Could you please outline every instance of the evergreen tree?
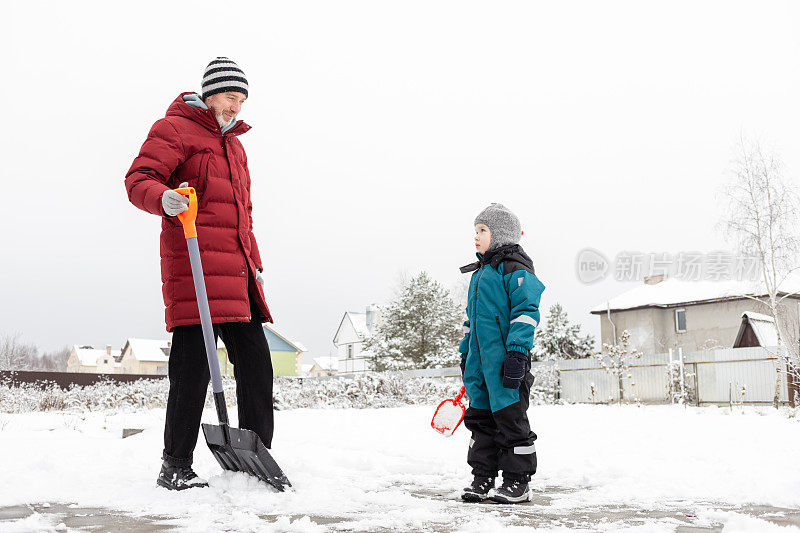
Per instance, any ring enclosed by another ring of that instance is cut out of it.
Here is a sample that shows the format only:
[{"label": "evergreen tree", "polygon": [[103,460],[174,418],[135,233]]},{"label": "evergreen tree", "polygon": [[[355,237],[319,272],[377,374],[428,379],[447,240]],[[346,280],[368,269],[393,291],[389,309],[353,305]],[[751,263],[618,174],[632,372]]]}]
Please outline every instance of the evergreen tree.
[{"label": "evergreen tree", "polygon": [[580,336],[581,324],[570,324],[567,314],[559,303],[550,307],[546,323],[542,329],[536,332],[533,353],[533,360],[543,361],[558,358],[573,359],[590,357],[594,350],[595,341],[592,335]]},{"label": "evergreen tree", "polygon": [[427,368],[438,368],[458,365],[457,345],[462,335],[461,328],[463,311],[452,301],[449,291],[423,271],[403,285],[397,297],[381,310],[382,321],[377,327],[374,336],[365,341],[365,349],[371,352],[370,366],[375,371]]}]

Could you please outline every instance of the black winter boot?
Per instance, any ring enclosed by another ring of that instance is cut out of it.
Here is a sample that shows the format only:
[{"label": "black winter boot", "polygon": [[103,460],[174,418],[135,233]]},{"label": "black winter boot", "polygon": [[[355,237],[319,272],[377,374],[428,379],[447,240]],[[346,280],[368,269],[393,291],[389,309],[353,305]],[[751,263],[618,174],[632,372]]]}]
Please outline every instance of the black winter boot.
[{"label": "black winter boot", "polygon": [[500,503],[517,503],[528,502],[532,500],[532,495],[527,480],[523,479],[505,477],[504,475],[502,485],[493,491],[488,497],[493,501]]},{"label": "black winter boot", "polygon": [[475,476],[470,486],[464,488],[461,496],[464,501],[473,502],[478,502],[485,501],[488,497],[490,490],[494,488],[495,482],[495,478],[489,477]]},{"label": "black winter boot", "polygon": [[157,484],[170,490],[181,490],[198,487],[208,487],[207,481],[197,476],[191,467],[176,467],[171,465],[164,461],[157,480]]}]

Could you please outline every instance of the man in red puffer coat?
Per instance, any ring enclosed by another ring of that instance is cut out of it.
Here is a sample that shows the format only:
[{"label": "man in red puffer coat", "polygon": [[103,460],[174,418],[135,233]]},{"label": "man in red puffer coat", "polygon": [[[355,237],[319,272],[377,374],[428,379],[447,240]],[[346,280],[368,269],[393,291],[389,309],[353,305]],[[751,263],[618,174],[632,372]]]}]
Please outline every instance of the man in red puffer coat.
[{"label": "man in red puffer coat", "polygon": [[261,323],[272,320],[263,292],[262,264],[252,227],[250,188],[251,182],[244,149],[237,136],[249,131],[250,125],[235,119],[248,95],[248,85],[244,74],[235,62],[219,56],[209,64],[204,74],[201,93],[182,93],[169,106],[165,117],[155,122],[125,178],[125,184],[130,201],[137,207],[162,218],[160,245],[162,286],[167,330],[173,333],[169,365],[170,388],[166,414],[162,469],[156,483],[169,489],[177,490],[208,485],[192,471],[193,451],[196,445],[208,383],[210,379],[187,247],[178,214],[188,209],[188,198],[171,190],[186,185],[196,188],[198,197],[197,232],[215,338],[222,337],[234,366],[237,389],[239,426],[256,432],[269,449],[273,436],[272,369],[269,349]]}]

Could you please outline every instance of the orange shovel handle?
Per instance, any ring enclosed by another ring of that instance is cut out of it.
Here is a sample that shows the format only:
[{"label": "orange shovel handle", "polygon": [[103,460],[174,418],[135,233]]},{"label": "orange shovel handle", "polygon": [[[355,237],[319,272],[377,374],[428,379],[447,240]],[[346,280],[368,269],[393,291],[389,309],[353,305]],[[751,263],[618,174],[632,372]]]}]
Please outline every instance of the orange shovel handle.
[{"label": "orange shovel handle", "polygon": [[177,216],[183,225],[185,237],[187,239],[198,237],[195,223],[197,215],[197,210],[198,206],[196,192],[193,187],[184,187],[182,188],[174,189],[175,192],[189,196],[189,206],[188,210],[178,214]]}]

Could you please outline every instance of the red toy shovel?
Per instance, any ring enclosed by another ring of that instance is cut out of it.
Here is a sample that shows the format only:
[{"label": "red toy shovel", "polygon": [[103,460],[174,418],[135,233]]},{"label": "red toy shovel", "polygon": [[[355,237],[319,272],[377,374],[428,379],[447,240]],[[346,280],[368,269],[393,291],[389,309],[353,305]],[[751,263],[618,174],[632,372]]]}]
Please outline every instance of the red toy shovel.
[{"label": "red toy shovel", "polygon": [[458,394],[452,399],[448,399],[441,402],[437,408],[432,419],[431,424],[433,429],[447,437],[451,436],[463,420],[466,409],[461,400],[465,393],[465,388],[463,385]]}]

